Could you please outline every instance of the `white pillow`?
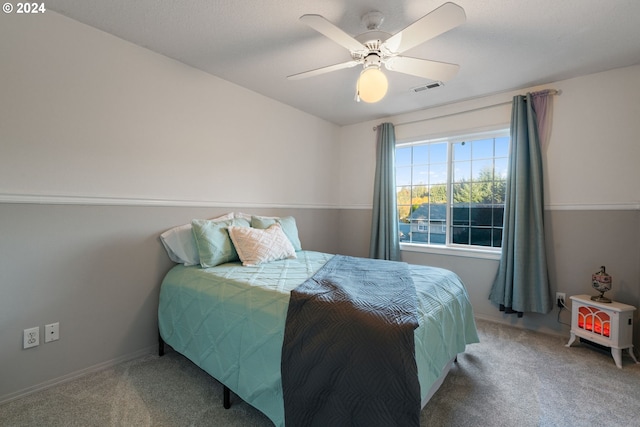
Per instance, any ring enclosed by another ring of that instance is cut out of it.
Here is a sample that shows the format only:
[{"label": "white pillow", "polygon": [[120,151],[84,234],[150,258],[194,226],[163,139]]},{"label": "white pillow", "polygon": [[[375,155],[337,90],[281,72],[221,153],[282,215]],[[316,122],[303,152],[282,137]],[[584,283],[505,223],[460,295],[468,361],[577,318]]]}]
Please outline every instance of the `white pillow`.
[{"label": "white pillow", "polygon": [[257,265],[264,262],[268,262],[288,258],[296,258],[296,253],[291,243],[283,231],[279,223],[275,223],[266,229],[257,229],[253,228],[232,226],[228,227],[229,235],[244,266],[250,266]]},{"label": "white pillow", "polygon": [[233,214],[233,218],[236,218],[245,219],[250,222],[253,215],[240,212],[234,212]]},{"label": "white pillow", "polygon": [[[193,235],[191,223],[169,229],[160,235],[161,242],[165,248],[170,259],[175,262],[183,264],[187,266],[200,264],[200,260],[197,246]],[[232,212],[212,219],[210,221],[222,221],[235,218]]]}]

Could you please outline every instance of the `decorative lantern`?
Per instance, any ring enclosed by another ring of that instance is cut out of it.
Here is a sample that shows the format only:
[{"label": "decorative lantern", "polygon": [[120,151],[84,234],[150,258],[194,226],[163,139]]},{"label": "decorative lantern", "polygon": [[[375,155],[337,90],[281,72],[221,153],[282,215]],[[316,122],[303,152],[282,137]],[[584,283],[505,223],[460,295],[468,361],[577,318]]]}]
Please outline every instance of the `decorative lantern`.
[{"label": "decorative lantern", "polygon": [[600,295],[594,296],[591,297],[591,300],[604,303],[611,303],[611,299],[604,297],[604,293],[612,288],[612,277],[605,272],[605,266],[601,266],[600,270],[592,275],[592,284],[593,288],[600,292]]}]

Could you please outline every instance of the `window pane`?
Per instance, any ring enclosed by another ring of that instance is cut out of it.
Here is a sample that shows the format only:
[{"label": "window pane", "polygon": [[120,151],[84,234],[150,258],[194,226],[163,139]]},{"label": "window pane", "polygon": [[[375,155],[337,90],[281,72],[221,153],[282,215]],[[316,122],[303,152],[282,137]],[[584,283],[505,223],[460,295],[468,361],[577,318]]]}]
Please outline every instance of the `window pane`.
[{"label": "window pane", "polygon": [[471,145],[465,142],[453,143],[453,161],[470,160],[471,158]]},{"label": "window pane", "polygon": [[493,158],[493,138],[489,139],[481,140],[476,140],[472,142],[472,151],[473,159],[482,159]]},{"label": "window pane", "polygon": [[469,203],[471,199],[471,187],[469,183],[463,183],[459,184],[453,184],[453,198],[452,203]]},{"label": "window pane", "polygon": [[500,228],[494,228],[493,231],[493,247],[495,247],[499,248],[503,245],[501,245],[502,241],[502,229]]},{"label": "window pane", "polygon": [[428,217],[428,204],[426,208],[423,204],[415,204],[411,206],[411,212],[410,219],[413,223],[413,221],[423,220]]},{"label": "window pane", "polygon": [[470,231],[470,241],[472,245],[485,246],[492,246],[492,237],[491,228],[482,228],[472,227]]},{"label": "window pane", "polygon": [[442,203],[444,204],[431,204],[430,207],[430,219],[433,220],[438,220],[442,221],[446,220],[446,204]]},{"label": "window pane", "polygon": [[428,186],[424,185],[418,186],[412,186],[411,198],[412,196],[411,204],[416,205],[428,202],[429,190]]},{"label": "window pane", "polygon": [[398,205],[397,207],[398,213],[398,217],[399,221],[408,221],[411,209],[411,205]]},{"label": "window pane", "polygon": [[408,241],[409,237],[410,228],[410,224],[408,219],[409,211],[409,206],[398,206],[398,216],[399,220],[398,224],[399,230],[399,238],[400,242]]},{"label": "window pane", "polygon": [[457,183],[465,181],[468,182],[471,180],[471,162],[467,161],[462,161],[458,162],[455,162],[453,166],[453,183]]},{"label": "window pane", "polygon": [[469,228],[467,227],[458,227],[454,226],[453,228],[452,226],[452,243],[457,244],[469,244]]},{"label": "window pane", "polygon": [[470,223],[469,210],[468,205],[454,205],[452,209],[452,217],[453,225],[469,225]]},{"label": "window pane", "polygon": [[414,165],[418,164],[425,165],[429,163],[429,145],[419,145],[413,147],[413,163]]},{"label": "window pane", "polygon": [[410,212],[409,212],[411,201],[411,187],[404,186],[406,187],[397,187],[396,197],[399,214],[399,219],[402,220],[408,217]]},{"label": "window pane", "polygon": [[443,231],[440,233],[432,233],[430,237],[430,243],[433,244],[438,245],[442,245],[446,244],[446,233],[447,232]]},{"label": "window pane", "polygon": [[504,205],[496,205],[492,210],[492,215],[493,225],[501,227],[503,227],[504,223],[503,224],[504,210]]},{"label": "window pane", "polygon": [[493,159],[486,159],[484,160],[474,160],[471,165],[473,173],[473,181],[493,181]]},{"label": "window pane", "polygon": [[395,160],[396,166],[411,166],[411,157],[412,147],[404,147],[402,148],[397,148],[395,152]]},{"label": "window pane", "polygon": [[474,203],[484,205],[488,205],[492,204],[494,200],[493,189],[493,182],[475,182],[471,184],[471,202]]},{"label": "window pane", "polygon": [[432,205],[435,204],[445,204],[447,201],[446,184],[440,184],[438,185],[434,185],[429,188],[429,201]]},{"label": "window pane", "polygon": [[472,206],[470,210],[470,215],[471,225],[478,226],[492,226],[492,210],[491,206],[477,204]]},{"label": "window pane", "polygon": [[411,187],[412,186],[407,185],[405,186],[397,186],[397,203],[399,204],[401,203],[408,204],[410,203]]},{"label": "window pane", "polygon": [[447,184],[447,163],[439,163],[437,164],[431,164],[429,177],[430,179],[429,184]]},{"label": "window pane", "polygon": [[497,181],[493,183],[493,203],[502,204],[506,203],[505,202],[506,190],[506,181],[500,180],[502,181]]},{"label": "window pane", "polygon": [[430,145],[430,164],[437,163],[447,163],[447,143],[435,143]]},{"label": "window pane", "polygon": [[411,183],[411,166],[407,166],[409,167],[396,167],[396,185],[410,185]]},{"label": "window pane", "polygon": [[428,184],[429,174],[429,169],[428,165],[424,165],[416,166],[414,164],[412,176],[412,180],[413,185],[424,185]]},{"label": "window pane", "polygon": [[509,137],[501,137],[495,139],[495,157],[508,157]]},{"label": "window pane", "polygon": [[495,175],[496,179],[506,179],[507,175],[508,167],[508,161],[505,157],[504,159],[495,159]]}]

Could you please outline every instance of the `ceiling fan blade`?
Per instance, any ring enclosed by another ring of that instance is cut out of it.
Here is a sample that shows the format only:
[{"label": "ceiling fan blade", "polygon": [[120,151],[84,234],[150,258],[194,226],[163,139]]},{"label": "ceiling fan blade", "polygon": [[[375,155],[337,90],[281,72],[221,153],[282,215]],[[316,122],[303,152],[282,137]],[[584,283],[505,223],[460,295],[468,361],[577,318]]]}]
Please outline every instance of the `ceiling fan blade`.
[{"label": "ceiling fan blade", "polygon": [[312,70],[287,76],[287,79],[292,80],[297,80],[314,76],[338,70],[353,67],[361,63],[357,61],[349,61],[347,62],[341,63]]},{"label": "ceiling fan blade", "polygon": [[385,63],[385,67],[391,71],[395,71],[420,77],[432,80],[444,82],[449,80],[455,76],[459,69],[459,65],[422,59],[403,56],[399,56],[388,59]]},{"label": "ceiling fan blade", "polygon": [[300,17],[299,20],[332,40],[338,44],[353,52],[361,52],[367,50],[365,46],[354,38],[330,22],[320,15],[314,14],[307,14]]},{"label": "ceiling fan blade", "polygon": [[458,26],[466,21],[466,15],[463,8],[451,2],[444,4],[418,20],[401,31],[387,39],[383,45],[386,50],[393,53],[401,53],[425,42],[437,36]]}]

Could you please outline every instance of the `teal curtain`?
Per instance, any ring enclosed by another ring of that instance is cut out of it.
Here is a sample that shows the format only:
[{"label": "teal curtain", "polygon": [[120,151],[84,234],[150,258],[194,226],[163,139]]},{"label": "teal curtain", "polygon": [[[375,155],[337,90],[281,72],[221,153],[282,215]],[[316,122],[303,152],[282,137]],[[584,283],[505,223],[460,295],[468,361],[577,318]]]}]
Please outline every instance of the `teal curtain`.
[{"label": "teal curtain", "polygon": [[376,259],[392,260],[396,261],[400,260],[399,236],[398,229],[395,175],[395,131],[392,123],[383,123],[377,127],[377,143],[376,166],[374,186],[373,208],[369,257]]},{"label": "teal curtain", "polygon": [[[542,160],[538,131],[538,125],[531,94],[514,96],[511,123],[511,143],[505,203],[504,224],[502,243],[502,253],[498,271],[490,293],[489,299],[500,306],[501,310],[521,316],[523,312],[549,313],[552,309],[553,303],[549,284],[545,246]],[[547,94],[539,96],[552,96]]]}]

